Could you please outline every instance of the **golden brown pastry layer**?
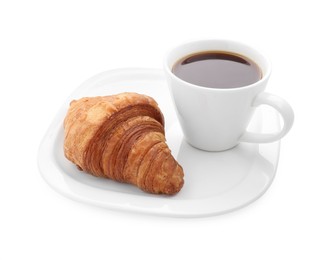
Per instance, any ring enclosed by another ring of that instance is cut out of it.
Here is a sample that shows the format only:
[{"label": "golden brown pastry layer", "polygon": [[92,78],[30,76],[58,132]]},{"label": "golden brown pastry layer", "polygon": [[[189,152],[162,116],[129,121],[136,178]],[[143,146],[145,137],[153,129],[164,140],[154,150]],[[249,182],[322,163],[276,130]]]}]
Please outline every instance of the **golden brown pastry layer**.
[{"label": "golden brown pastry layer", "polygon": [[173,194],[179,192],[183,185],[183,170],[173,157],[170,150],[165,142],[164,123],[164,118],[155,100],[148,96],[135,93],[122,93],[117,95],[109,96],[87,97],[72,101],[64,121],[65,136],[64,145],[64,151],[66,158],[76,164],[78,168],[95,176],[109,178],[121,182],[131,183],[143,190],[150,193]]}]

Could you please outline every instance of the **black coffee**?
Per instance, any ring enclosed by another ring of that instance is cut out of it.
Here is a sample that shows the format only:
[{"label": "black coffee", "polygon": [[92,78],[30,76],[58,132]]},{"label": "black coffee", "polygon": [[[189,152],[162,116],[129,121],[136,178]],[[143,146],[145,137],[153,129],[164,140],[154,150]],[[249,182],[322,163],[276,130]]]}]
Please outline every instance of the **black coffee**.
[{"label": "black coffee", "polygon": [[195,53],[185,57],[176,62],[171,71],[178,77],[187,82],[200,86],[212,88],[236,88],[246,86],[256,82],[262,78],[262,73],[257,64],[248,58],[231,52],[211,51]]}]

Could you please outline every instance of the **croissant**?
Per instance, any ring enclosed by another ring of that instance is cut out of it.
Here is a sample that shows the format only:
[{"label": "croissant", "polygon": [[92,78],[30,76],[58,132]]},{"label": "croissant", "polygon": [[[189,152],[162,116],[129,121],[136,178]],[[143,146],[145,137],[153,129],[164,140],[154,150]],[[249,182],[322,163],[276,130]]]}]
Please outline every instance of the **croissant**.
[{"label": "croissant", "polygon": [[149,193],[172,195],[180,191],[183,185],[183,169],[173,157],[165,139],[164,124],[164,117],[155,100],[148,96],[135,93],[123,93],[110,96],[87,97],[71,101],[67,114],[64,120],[64,153],[67,159],[76,164],[79,169],[98,177],[109,178],[113,180],[132,184]]}]

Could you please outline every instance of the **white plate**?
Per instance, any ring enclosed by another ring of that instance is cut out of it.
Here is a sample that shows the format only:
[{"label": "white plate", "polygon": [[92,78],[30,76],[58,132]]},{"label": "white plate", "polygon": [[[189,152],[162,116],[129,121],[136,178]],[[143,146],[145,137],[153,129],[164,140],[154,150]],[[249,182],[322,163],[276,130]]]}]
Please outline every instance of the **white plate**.
[{"label": "white plate", "polygon": [[[81,85],[65,102],[54,119],[41,143],[38,156],[38,161],[40,172],[47,183],[58,192],[74,200],[112,209],[179,217],[197,217],[221,214],[235,210],[247,205],[259,198],[269,187],[275,175],[279,156],[280,142],[265,144],[241,144],[230,150],[223,152],[206,152],[193,148],[184,141],[180,127],[178,123],[162,71],[157,69],[119,69],[98,74]],[[108,95],[128,91],[150,95],[155,98],[164,114],[165,118],[167,142],[174,156],[185,170],[185,183],[181,191],[176,196],[168,196],[148,194],[133,186],[95,177],[80,171],[63,156],[63,122],[69,103],[73,99],[85,96]],[[257,111],[248,129],[263,132],[279,130],[280,122],[276,113],[261,106]]]}]

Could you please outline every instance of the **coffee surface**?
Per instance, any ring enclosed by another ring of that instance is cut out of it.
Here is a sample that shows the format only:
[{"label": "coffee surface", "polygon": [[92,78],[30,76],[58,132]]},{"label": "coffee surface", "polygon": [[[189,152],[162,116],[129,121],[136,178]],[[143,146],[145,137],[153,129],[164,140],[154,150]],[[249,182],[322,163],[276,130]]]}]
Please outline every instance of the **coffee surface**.
[{"label": "coffee surface", "polygon": [[248,58],[231,52],[211,51],[201,52],[192,54],[181,59],[174,64],[172,71],[176,76],[185,81],[199,86],[211,88],[236,88],[246,86],[256,82],[262,78],[262,74],[260,69],[256,63]]}]

